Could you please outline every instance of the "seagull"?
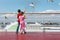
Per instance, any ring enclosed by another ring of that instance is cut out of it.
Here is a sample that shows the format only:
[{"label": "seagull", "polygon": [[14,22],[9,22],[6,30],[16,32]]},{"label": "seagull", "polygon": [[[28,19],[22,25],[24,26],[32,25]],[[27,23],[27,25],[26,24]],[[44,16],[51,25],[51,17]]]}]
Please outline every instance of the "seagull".
[{"label": "seagull", "polygon": [[33,8],[34,8],[34,4],[33,2],[29,5]]},{"label": "seagull", "polygon": [[54,2],[54,0],[48,0],[48,2]]}]

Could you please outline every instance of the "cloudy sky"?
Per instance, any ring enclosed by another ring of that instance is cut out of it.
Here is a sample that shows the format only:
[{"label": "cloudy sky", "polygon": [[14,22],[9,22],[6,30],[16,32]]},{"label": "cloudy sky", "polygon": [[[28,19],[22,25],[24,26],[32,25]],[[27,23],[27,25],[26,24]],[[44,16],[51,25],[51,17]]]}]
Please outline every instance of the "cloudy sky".
[{"label": "cloudy sky", "polygon": [[[25,7],[26,9],[26,11],[29,12],[36,12],[48,10],[60,10],[60,0],[53,0],[53,2],[52,2],[48,0],[0,0],[0,12],[17,12],[18,9],[21,9],[23,11]],[[34,7],[33,9],[30,5],[33,1]]]}]

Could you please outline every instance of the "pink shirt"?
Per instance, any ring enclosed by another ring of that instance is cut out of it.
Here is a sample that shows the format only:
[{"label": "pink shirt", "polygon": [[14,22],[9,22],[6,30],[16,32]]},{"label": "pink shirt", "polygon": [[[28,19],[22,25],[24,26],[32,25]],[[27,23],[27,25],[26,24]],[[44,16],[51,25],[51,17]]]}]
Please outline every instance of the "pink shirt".
[{"label": "pink shirt", "polygon": [[20,29],[24,29],[25,27],[24,16],[25,15],[21,15],[20,17],[19,15],[20,23]]},{"label": "pink shirt", "polygon": [[22,16],[19,16],[20,22],[21,23],[25,22],[24,21],[24,15],[20,15]]}]

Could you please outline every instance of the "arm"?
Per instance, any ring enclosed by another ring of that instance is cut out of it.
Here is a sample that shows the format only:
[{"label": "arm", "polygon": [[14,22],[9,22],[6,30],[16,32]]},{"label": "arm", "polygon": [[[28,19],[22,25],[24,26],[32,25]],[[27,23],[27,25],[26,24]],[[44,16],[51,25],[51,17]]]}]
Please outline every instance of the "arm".
[{"label": "arm", "polygon": [[24,8],[24,14],[26,12],[26,8]]},{"label": "arm", "polygon": [[26,18],[24,14],[24,20]]},{"label": "arm", "polygon": [[17,20],[18,18],[18,13],[17,15]]}]

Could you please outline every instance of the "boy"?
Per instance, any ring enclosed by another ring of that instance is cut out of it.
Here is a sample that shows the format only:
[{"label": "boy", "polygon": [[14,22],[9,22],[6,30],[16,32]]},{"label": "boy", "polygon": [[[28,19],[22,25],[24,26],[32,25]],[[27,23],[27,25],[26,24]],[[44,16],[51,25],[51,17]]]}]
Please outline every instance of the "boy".
[{"label": "boy", "polygon": [[20,23],[19,16],[21,15],[21,11],[22,10],[18,9],[17,19],[18,25],[16,31],[17,34],[19,29]]}]

